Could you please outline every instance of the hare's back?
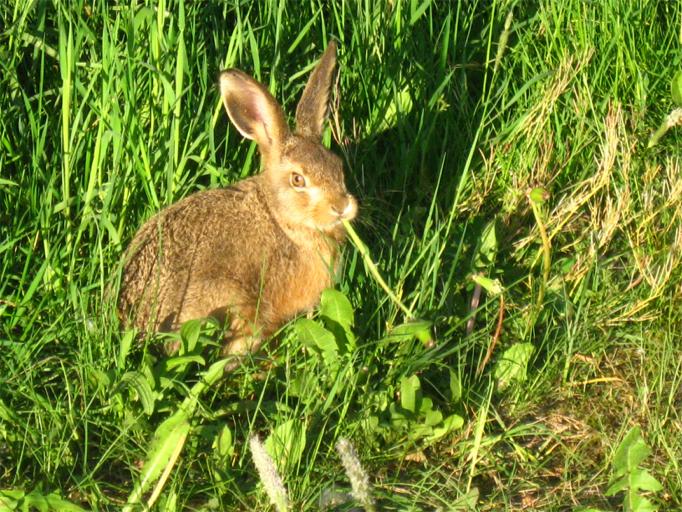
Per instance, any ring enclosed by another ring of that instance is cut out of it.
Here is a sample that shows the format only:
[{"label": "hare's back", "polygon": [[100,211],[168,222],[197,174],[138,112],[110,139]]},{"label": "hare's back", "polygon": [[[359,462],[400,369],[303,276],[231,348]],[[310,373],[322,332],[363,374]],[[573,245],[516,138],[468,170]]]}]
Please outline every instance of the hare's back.
[{"label": "hare's back", "polygon": [[140,230],[131,244],[131,250],[135,252],[150,252],[158,256],[161,255],[164,266],[170,270],[186,267],[189,261],[195,266],[207,259],[218,259],[223,260],[236,258],[255,243],[263,250],[263,240],[269,236],[268,232],[272,230],[271,222],[261,192],[247,180],[229,188],[202,191],[191,195],[163,210],[149,220]]}]

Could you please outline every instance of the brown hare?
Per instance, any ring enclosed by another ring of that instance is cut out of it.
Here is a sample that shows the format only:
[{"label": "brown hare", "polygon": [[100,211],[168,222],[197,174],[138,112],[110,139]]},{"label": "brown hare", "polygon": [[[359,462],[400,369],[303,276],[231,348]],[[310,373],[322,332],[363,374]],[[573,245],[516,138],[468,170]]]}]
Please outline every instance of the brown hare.
[{"label": "brown hare", "polygon": [[238,69],[228,69],[220,74],[220,90],[229,118],[240,133],[258,144],[263,172],[227,188],[198,192],[166,208],[147,221],[136,234],[127,251],[118,307],[124,322],[146,332],[176,330],[184,321],[211,316],[227,323],[223,355],[237,355],[258,350],[262,340],[298,313],[309,311],[317,305],[321,292],[332,284],[339,245],[346,236],[341,220],[353,220],[357,211],[357,201],[345,188],[342,160],[320,144],[336,57],[336,44],[331,42],[311,74],[296,110],[296,130],[291,132],[280,105],[263,86]]}]

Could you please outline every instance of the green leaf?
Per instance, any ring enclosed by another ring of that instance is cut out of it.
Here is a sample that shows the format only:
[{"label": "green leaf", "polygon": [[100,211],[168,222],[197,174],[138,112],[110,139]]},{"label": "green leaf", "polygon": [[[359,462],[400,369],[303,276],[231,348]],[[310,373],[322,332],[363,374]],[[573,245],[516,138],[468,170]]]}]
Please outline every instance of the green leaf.
[{"label": "green leaf", "polygon": [[629,483],[628,478],[623,476],[611,484],[604,495],[609,496],[613,496],[618,493],[627,489],[628,489]]},{"label": "green leaf", "polygon": [[134,389],[142,405],[145,414],[150,415],[154,412],[154,406],[155,398],[149,382],[141,372],[126,372],[121,379],[121,384],[124,384]]},{"label": "green leaf", "polygon": [[461,380],[459,374],[450,369],[449,372],[449,378],[450,398],[453,404],[461,401],[462,393],[462,387]]},{"label": "green leaf", "polygon": [[118,369],[123,369],[125,366],[125,361],[132,345],[132,343],[135,338],[135,330],[129,330],[125,332],[120,341],[119,348],[119,352],[117,360],[117,365]]},{"label": "green leaf", "polygon": [[354,324],[354,312],[351,303],[343,293],[331,288],[327,288],[322,293],[320,303],[320,314],[325,317],[339,324],[345,329],[350,330]]},{"label": "green leaf", "polygon": [[[96,368],[90,367],[86,369],[88,382],[95,386],[108,392],[111,390],[111,378],[110,374]],[[2,405],[0,402],[0,418],[2,418]]]},{"label": "green leaf", "polygon": [[187,355],[183,356],[168,357],[164,362],[164,365],[167,370],[172,370],[178,368],[184,369],[185,366],[192,363],[196,363],[202,366],[204,366],[206,363],[205,359],[199,355]]},{"label": "green leaf", "polygon": [[486,292],[492,296],[500,295],[504,291],[503,287],[498,279],[491,279],[478,274],[473,274],[471,277],[473,281],[481,286]]},{"label": "green leaf", "polygon": [[266,450],[275,462],[281,472],[285,472],[287,467],[292,468],[298,464],[302,456],[306,443],[306,434],[302,421],[295,419],[290,419],[281,424],[276,427],[266,440],[264,444]]},{"label": "green leaf", "polygon": [[479,498],[480,493],[477,487],[472,487],[470,491],[466,494],[462,495],[450,504],[448,510],[451,512],[456,512],[463,511],[468,512],[476,509]]},{"label": "green leaf", "polygon": [[675,104],[682,107],[682,70],[679,70],[674,76],[671,83],[671,90],[672,98]]},{"label": "green leaf", "polygon": [[533,345],[529,343],[516,343],[506,350],[499,361],[497,362],[494,374],[500,389],[505,389],[511,382],[524,382],[527,377],[527,368],[531,357],[535,349]]},{"label": "green leaf", "polygon": [[646,498],[636,494],[632,495],[630,500],[629,507],[626,504],[625,510],[629,510],[631,512],[656,512],[657,508]]},{"label": "green leaf", "polygon": [[641,437],[640,431],[639,427],[633,427],[623,439],[619,445],[616,451],[613,464],[616,475],[622,475],[631,472],[649,455],[650,451]]},{"label": "green leaf", "polygon": [[655,478],[645,469],[640,469],[632,473],[630,480],[630,486],[634,489],[645,491],[654,492],[662,490],[662,486],[659,481]]},{"label": "green leaf", "polygon": [[224,425],[216,437],[214,441],[213,445],[218,455],[222,458],[228,458],[232,456],[234,452],[234,447],[233,436],[231,431],[227,425]]},{"label": "green leaf", "polygon": [[[443,414],[438,410],[431,408],[425,412],[424,423],[429,426],[433,427],[439,425],[443,420]],[[424,399],[424,403],[425,401],[428,399]]]},{"label": "green leaf", "polygon": [[1,507],[5,507],[9,510],[13,510],[16,508],[17,502],[25,496],[25,492],[21,490],[7,489],[3,490],[0,490],[0,511],[4,511],[6,509]]},{"label": "green leaf", "polygon": [[417,339],[426,345],[432,342],[433,338],[431,332],[432,322],[424,320],[417,320],[401,324],[393,328],[385,339],[390,342],[396,342],[400,343],[410,341],[415,338]]},{"label": "green leaf", "polygon": [[49,510],[63,512],[85,512],[85,509],[80,507],[69,501],[64,499],[54,492],[44,497],[46,502]]},{"label": "green leaf", "polygon": [[496,232],[496,220],[494,219],[486,225],[481,234],[477,246],[472,267],[472,272],[477,273],[481,272],[493,266],[497,256],[498,246]]},{"label": "green leaf", "polygon": [[434,427],[432,435],[427,438],[427,442],[433,442],[439,439],[452,431],[460,429],[464,424],[464,418],[458,415],[454,414],[449,416],[443,420],[442,425]]},{"label": "green leaf", "polygon": [[321,297],[320,310],[320,315],[326,328],[333,334],[337,341],[339,352],[345,353],[354,351],[356,347],[356,340],[352,328],[354,324],[354,313],[351,304],[344,294],[336,290],[330,288],[324,290]]},{"label": "green leaf", "polygon": [[18,186],[18,183],[12,181],[4,178],[0,178],[0,186]]},{"label": "green leaf", "polygon": [[393,429],[400,429],[407,426],[410,422],[410,418],[414,418],[414,414],[407,410],[398,406],[392,402],[389,406],[390,419]]},{"label": "green leaf", "polygon": [[183,342],[182,347],[185,352],[192,352],[195,348],[200,335],[203,319],[192,319],[182,324],[180,331],[180,336]]},{"label": "green leaf", "polygon": [[431,4],[432,0],[424,0],[421,4],[417,4],[417,0],[412,0],[410,8],[410,25],[414,25],[425,12]]},{"label": "green leaf", "polygon": [[416,412],[421,416],[425,416],[428,412],[433,410],[433,402],[431,398],[427,397],[423,397],[420,389],[417,396],[417,405],[418,409]]},{"label": "green leaf", "polygon": [[154,15],[154,10],[148,7],[141,7],[137,12],[133,20],[133,26],[135,31],[139,31],[148,26],[152,22]]},{"label": "green leaf", "polygon": [[409,411],[415,414],[418,412],[418,403],[420,400],[420,392],[421,388],[419,378],[415,375],[408,377],[402,377],[400,385],[400,400],[402,409]]},{"label": "green leaf", "polygon": [[338,364],[337,360],[339,349],[336,339],[332,333],[319,324],[309,319],[301,318],[295,323],[294,328],[299,338],[304,345],[316,351],[321,353],[326,363],[333,366]]},{"label": "green leaf", "polygon": [[160,424],[155,433],[138,482],[128,499],[127,505],[124,510],[133,510],[132,505],[137,503],[141,495],[159,478],[166,467],[172,463],[184,445],[188,433],[190,429],[189,418],[193,411],[182,407]]}]

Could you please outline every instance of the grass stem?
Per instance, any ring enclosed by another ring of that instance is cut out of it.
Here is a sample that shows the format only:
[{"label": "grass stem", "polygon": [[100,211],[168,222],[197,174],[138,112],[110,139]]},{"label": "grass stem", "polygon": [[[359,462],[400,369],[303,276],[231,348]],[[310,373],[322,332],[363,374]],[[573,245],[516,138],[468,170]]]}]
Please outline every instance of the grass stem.
[{"label": "grass stem", "polygon": [[404,312],[408,320],[414,319],[414,314],[398,297],[392,290],[381,275],[376,265],[372,260],[369,250],[352,226],[347,220],[342,220],[343,224],[347,231],[353,244],[360,254],[366,267],[379,286],[381,287],[389,298],[400,310]]}]

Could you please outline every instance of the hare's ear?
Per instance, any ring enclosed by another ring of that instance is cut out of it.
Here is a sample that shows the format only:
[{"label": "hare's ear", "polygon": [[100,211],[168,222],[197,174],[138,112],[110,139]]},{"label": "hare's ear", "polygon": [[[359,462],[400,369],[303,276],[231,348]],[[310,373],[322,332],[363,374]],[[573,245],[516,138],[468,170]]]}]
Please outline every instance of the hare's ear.
[{"label": "hare's ear", "polygon": [[282,142],[290,132],[285,119],[281,107],[265,87],[246,74],[236,69],[229,69],[220,73],[220,89],[224,105],[230,119],[239,132],[246,138],[256,141],[263,156],[267,159],[278,152]]},{"label": "hare's ear", "polygon": [[324,123],[327,113],[330,86],[336,61],[336,43],[331,41],[309,78],[296,111],[296,133],[307,138],[317,140],[321,138]]}]

